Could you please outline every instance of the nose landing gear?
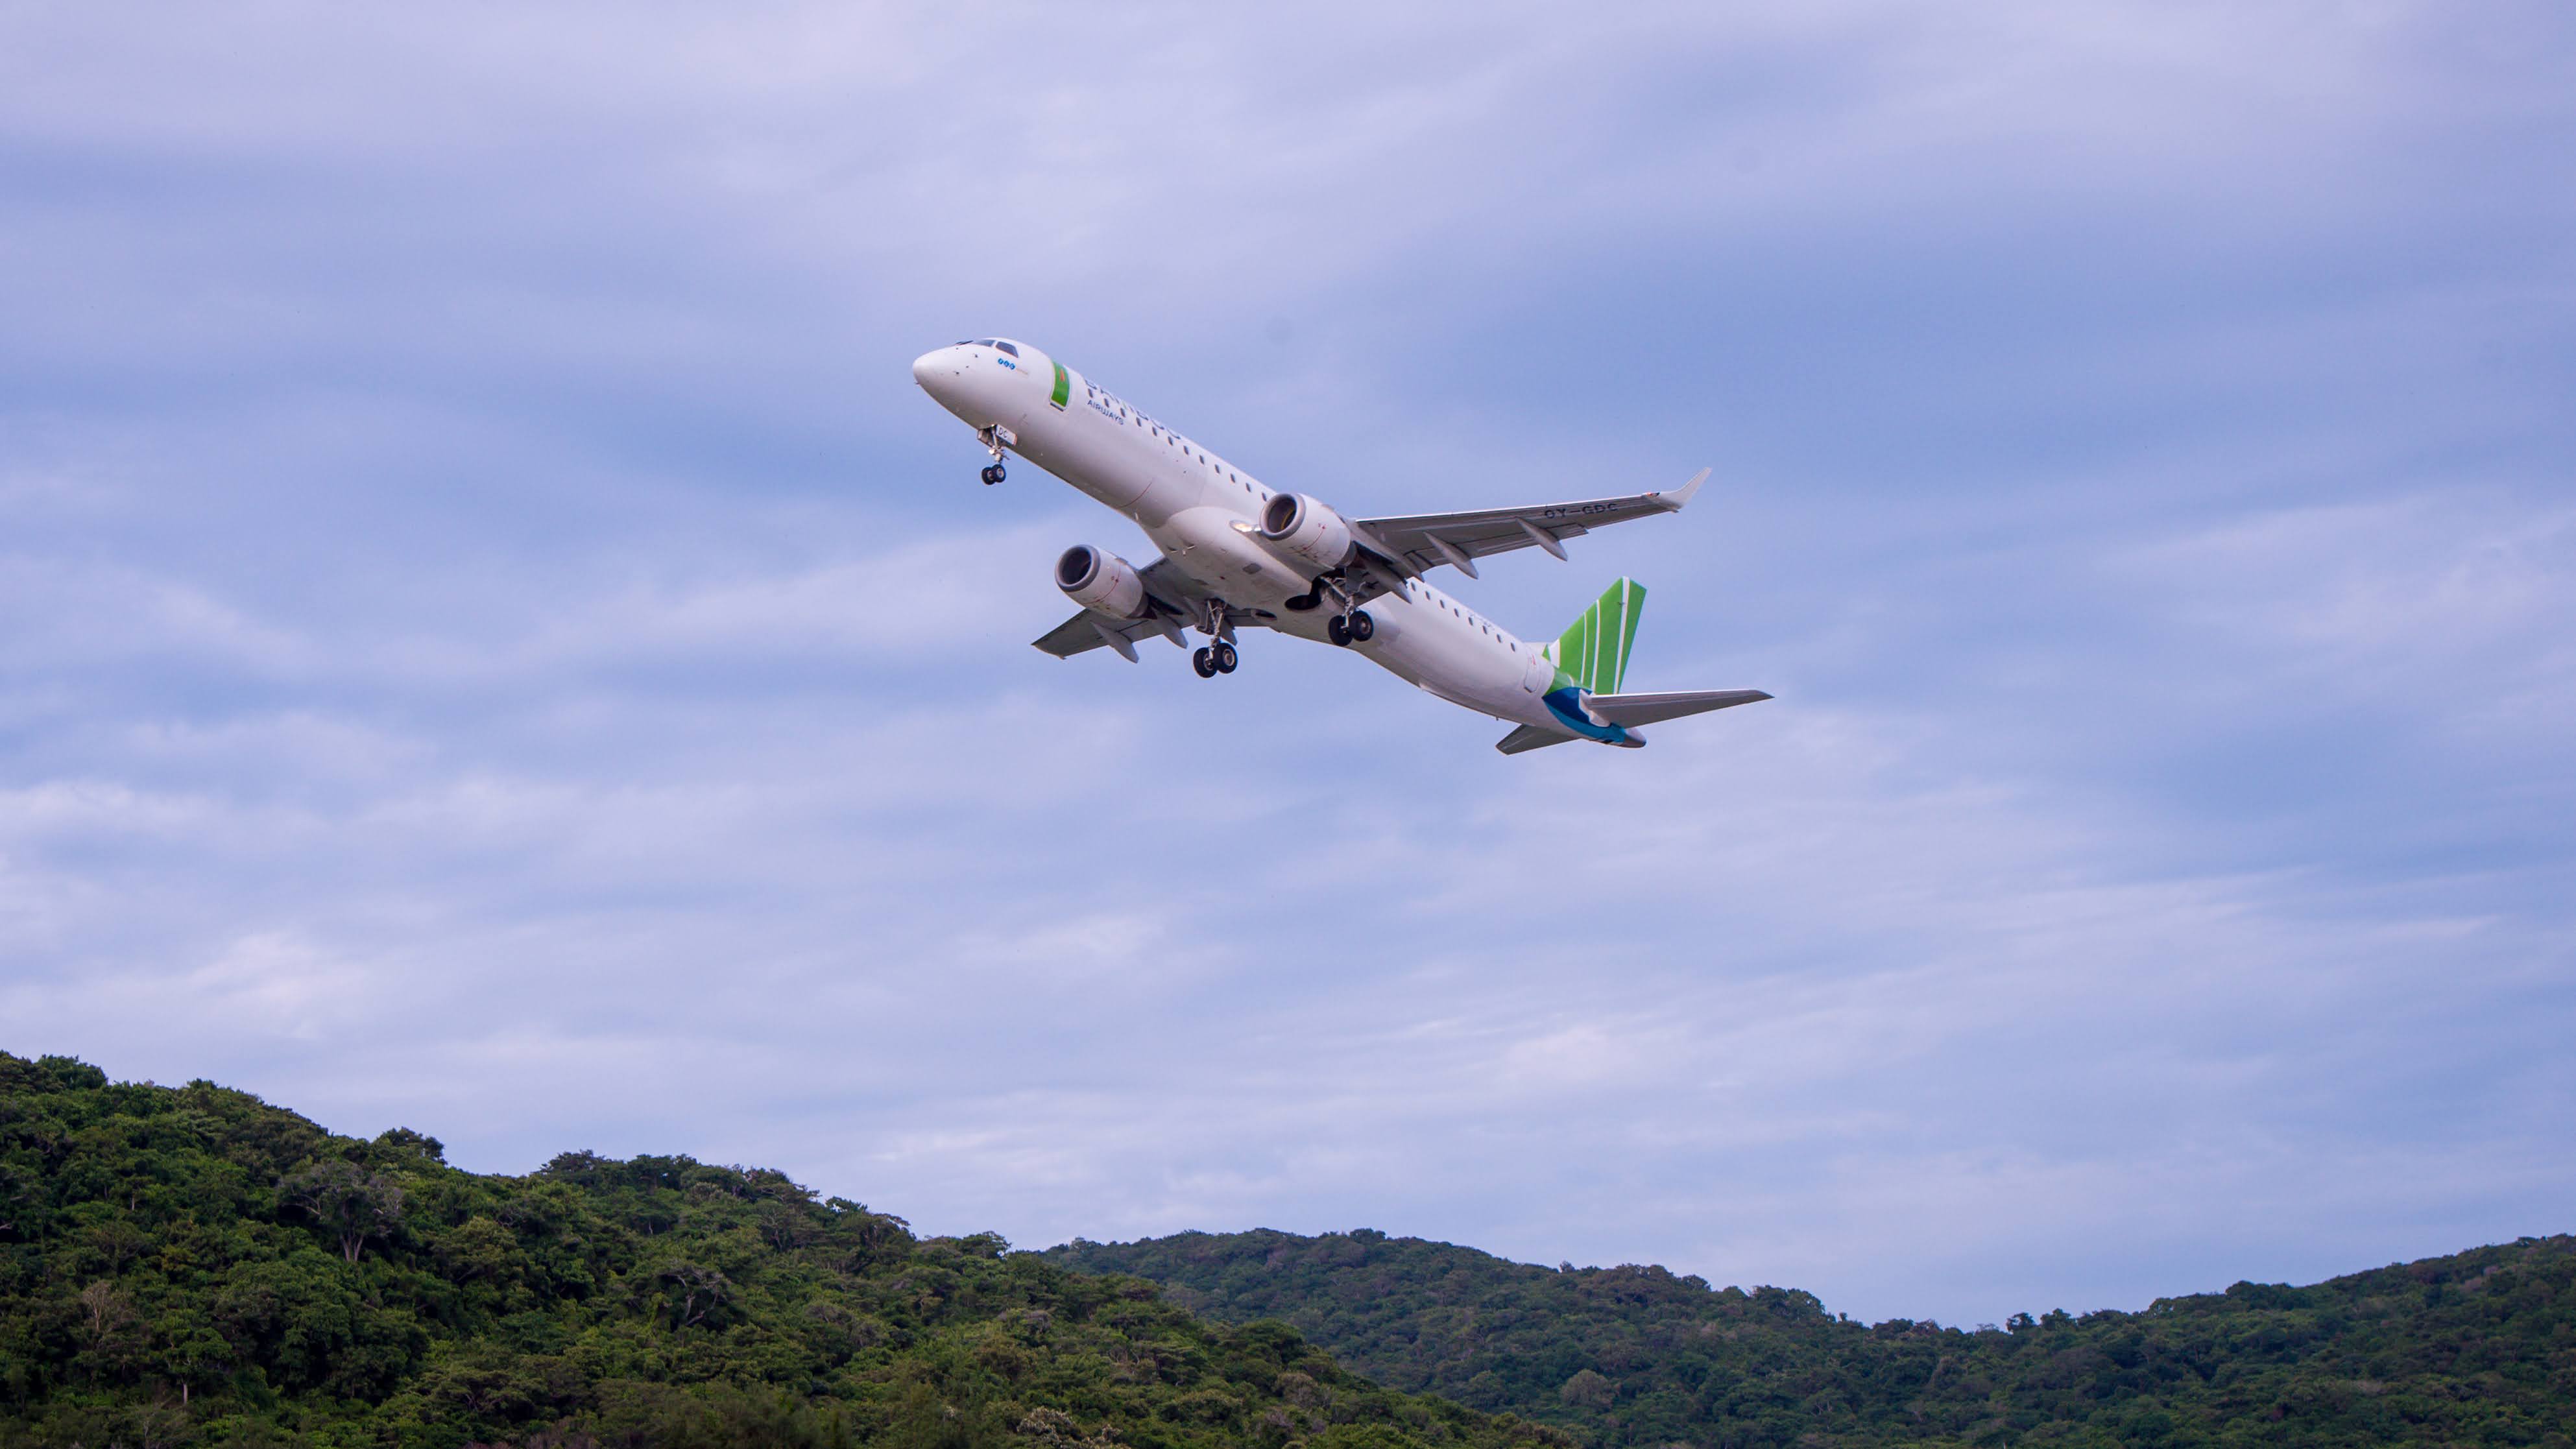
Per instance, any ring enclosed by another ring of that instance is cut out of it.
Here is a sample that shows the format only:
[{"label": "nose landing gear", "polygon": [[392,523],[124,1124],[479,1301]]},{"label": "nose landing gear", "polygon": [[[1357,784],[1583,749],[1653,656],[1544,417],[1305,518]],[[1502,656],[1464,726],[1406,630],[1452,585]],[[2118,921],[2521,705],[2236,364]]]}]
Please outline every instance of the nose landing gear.
[{"label": "nose landing gear", "polygon": [[997,423],[976,429],[976,436],[992,456],[993,462],[981,471],[981,481],[988,486],[1000,483],[1005,479],[1004,458],[1005,445],[1016,445],[1016,436],[1011,430]]},{"label": "nose landing gear", "polygon": [[1335,616],[1327,623],[1327,636],[1335,645],[1344,647],[1373,638],[1375,621],[1365,609],[1354,609],[1347,614]]}]

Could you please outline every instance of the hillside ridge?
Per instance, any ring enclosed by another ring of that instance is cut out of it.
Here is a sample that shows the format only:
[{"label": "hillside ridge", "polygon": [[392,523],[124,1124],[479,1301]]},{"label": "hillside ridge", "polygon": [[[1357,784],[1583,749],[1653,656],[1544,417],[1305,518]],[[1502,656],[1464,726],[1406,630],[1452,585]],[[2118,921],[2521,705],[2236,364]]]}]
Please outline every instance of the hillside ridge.
[{"label": "hillside ridge", "polygon": [[1232,1234],[1188,1233],[1115,1245],[1077,1240],[1045,1254],[1066,1267],[1133,1274],[1164,1284],[1168,1300],[1220,1322],[1284,1321],[1381,1383],[1557,1424],[1603,1445],[1791,1444],[1816,1434],[1833,1443],[2263,1444],[2446,1443],[2567,1444],[2576,1416],[2576,1237],[2535,1238],[2343,1276],[2305,1287],[2239,1283],[2220,1292],[2160,1300],[2141,1312],[2015,1314],[2003,1327],[1964,1329],[1902,1318],[1871,1325],[1829,1314],[1813,1294],[1778,1287],[1724,1288],[1653,1265],[1548,1269],[1449,1244],[1362,1230],[1308,1237],[1265,1229]]},{"label": "hillside ridge", "polygon": [[454,1169],[436,1139],[403,1127],[358,1140],[214,1083],[117,1083],[77,1059],[0,1055],[0,1449],[292,1445],[409,1449],[883,1445],[978,1449],[1549,1449],[1671,1446],[2495,1443],[2576,1447],[2576,1239],[2536,1238],[2297,1287],[2247,1284],[2123,1313],[2020,1315],[1997,1330],[1842,1320],[1800,1290],[1721,1288],[1652,1266],[1554,1270],[1369,1230],[1309,1237],[1260,1230],[1015,1252],[995,1233],[923,1238],[895,1215],[816,1193],[769,1169],[569,1151],[524,1176]]},{"label": "hillside ridge", "polygon": [[400,1127],[361,1141],[215,1083],[119,1084],[77,1059],[0,1056],[0,1449],[298,1445],[405,1449],[879,1445],[947,1449],[1179,1449],[1248,1444],[1319,1449],[1539,1449],[1572,1443],[1565,1433],[1371,1385],[1281,1324],[1215,1325],[1168,1304],[1143,1280],[1071,1273],[988,1234],[918,1238],[901,1218],[803,1188],[780,1172],[665,1157],[566,1152],[524,1177],[449,1167],[437,1139]]}]

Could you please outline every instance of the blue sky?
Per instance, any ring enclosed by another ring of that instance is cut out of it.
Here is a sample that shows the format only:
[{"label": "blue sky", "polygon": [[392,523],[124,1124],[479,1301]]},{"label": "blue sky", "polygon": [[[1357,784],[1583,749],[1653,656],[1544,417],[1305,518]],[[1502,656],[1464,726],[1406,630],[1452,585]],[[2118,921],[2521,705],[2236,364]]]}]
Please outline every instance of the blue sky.
[{"label": "blue sky", "polygon": [[[126,1078],[226,1080],[361,1134],[411,1124],[475,1169],[522,1171],[569,1147],[759,1162],[946,1232],[997,1229],[1021,1245],[1199,1229],[1381,1227],[1545,1262],[1657,1261],[1722,1282],[1795,1284],[1856,1316],[1974,1321],[2334,1272],[2576,1226],[2576,766],[2576,21],[2554,4],[2004,5],[1307,8],[1212,15],[1202,7],[169,7],[148,23],[69,6],[0,13],[0,1047],[79,1054]],[[1258,473],[1364,515],[1635,491],[1717,470],[1690,514],[1496,562],[1462,595],[1525,634],[1548,636],[1620,572],[1653,590],[1631,678],[1639,687],[1762,686],[1779,701],[1660,729],[1650,750],[1494,755],[1500,730],[1331,651],[1253,639],[1241,674],[1204,684],[1175,651],[1059,663],[1026,647],[1065,613],[1046,564],[1073,541],[1133,551],[1132,529],[1026,466],[985,490],[971,439],[909,382],[916,352],[995,331],[1039,342]]]}]

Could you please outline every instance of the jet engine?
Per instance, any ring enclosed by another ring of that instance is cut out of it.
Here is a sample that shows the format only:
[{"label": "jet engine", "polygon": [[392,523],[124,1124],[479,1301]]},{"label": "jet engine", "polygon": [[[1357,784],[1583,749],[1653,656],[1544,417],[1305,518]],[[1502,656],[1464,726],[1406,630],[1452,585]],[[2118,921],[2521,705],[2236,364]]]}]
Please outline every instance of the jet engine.
[{"label": "jet engine", "polygon": [[1259,535],[1272,549],[1306,566],[1310,572],[1325,573],[1344,567],[1357,552],[1349,526],[1328,506],[1303,494],[1279,494],[1270,499],[1263,511]]},{"label": "jet engine", "polygon": [[1141,618],[1147,613],[1146,594],[1138,572],[1121,557],[1089,545],[1076,545],[1060,555],[1055,571],[1057,585],[1070,599],[1087,609],[1121,619]]}]

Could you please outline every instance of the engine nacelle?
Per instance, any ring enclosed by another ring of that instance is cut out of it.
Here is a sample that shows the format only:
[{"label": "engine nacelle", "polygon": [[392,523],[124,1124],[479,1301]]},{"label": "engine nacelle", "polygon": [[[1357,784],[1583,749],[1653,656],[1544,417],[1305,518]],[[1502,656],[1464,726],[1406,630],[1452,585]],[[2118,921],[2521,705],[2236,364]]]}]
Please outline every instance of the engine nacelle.
[{"label": "engine nacelle", "polygon": [[1122,619],[1142,618],[1147,612],[1146,594],[1139,575],[1123,558],[1089,545],[1077,545],[1063,552],[1055,568],[1056,583],[1067,596],[1084,608]]},{"label": "engine nacelle", "polygon": [[1310,574],[1338,570],[1350,562],[1357,550],[1349,527],[1332,508],[1306,495],[1282,493],[1271,498],[1264,509],[1259,535],[1273,550],[1306,566]]}]

